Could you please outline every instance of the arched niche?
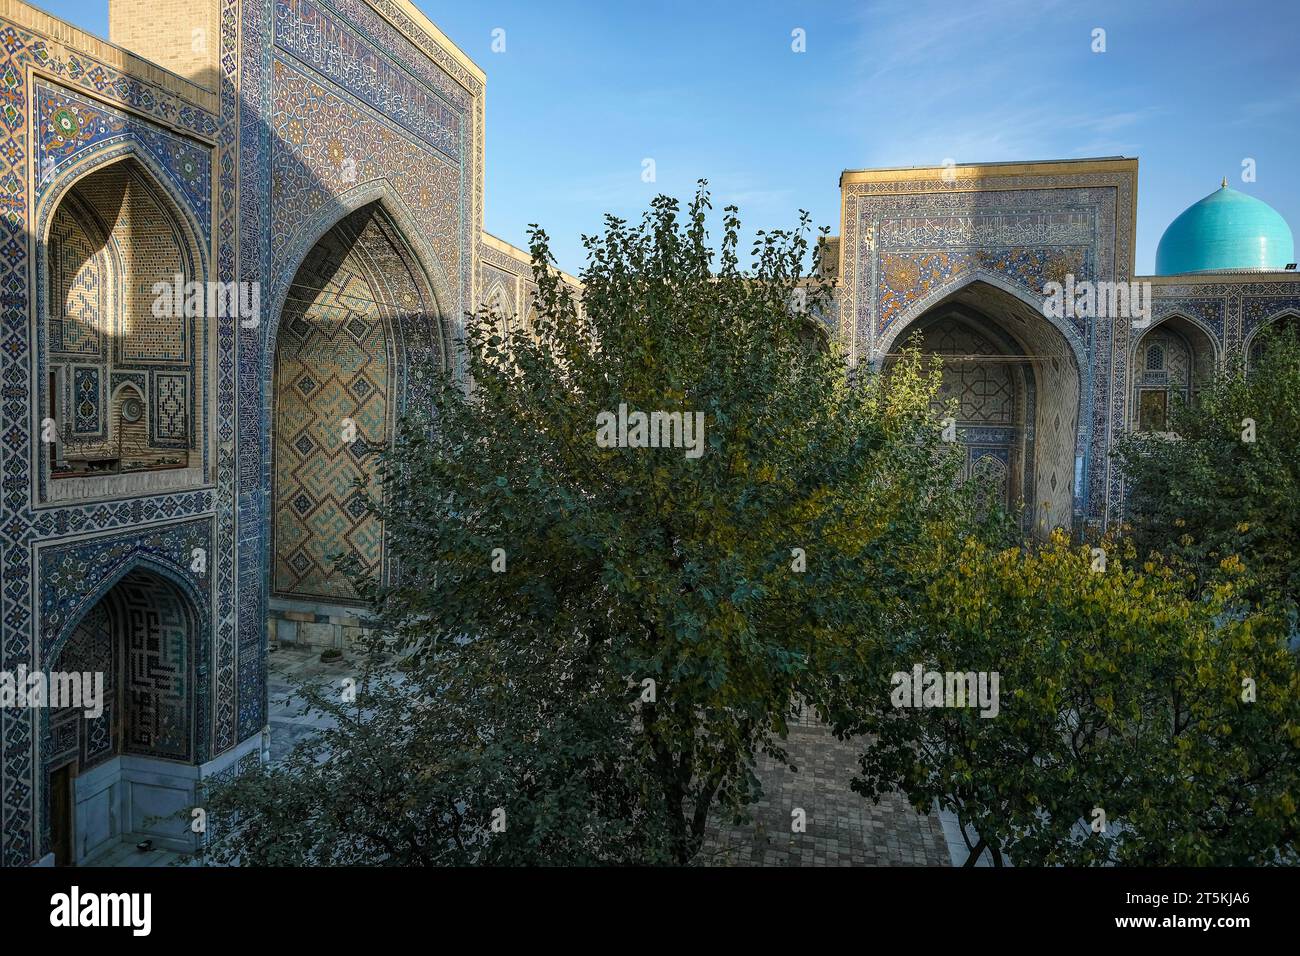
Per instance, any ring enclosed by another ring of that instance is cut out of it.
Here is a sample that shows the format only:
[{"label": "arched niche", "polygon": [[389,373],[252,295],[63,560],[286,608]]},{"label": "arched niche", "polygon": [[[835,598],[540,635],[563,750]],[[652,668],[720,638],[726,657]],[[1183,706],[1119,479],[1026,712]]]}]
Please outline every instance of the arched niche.
[{"label": "arched niche", "polygon": [[1131,427],[1138,432],[1164,433],[1169,431],[1172,414],[1178,403],[1190,403],[1201,388],[1211,380],[1218,362],[1218,351],[1212,337],[1198,324],[1175,313],[1143,332],[1133,345],[1132,371]]},{"label": "arched niche", "polygon": [[1084,448],[1081,426],[1082,376],[1074,343],[1045,316],[1017,294],[996,283],[974,280],[953,289],[895,328],[882,344],[881,364],[887,366],[904,342],[917,341],[923,353],[941,355],[944,367],[944,388],[958,402],[958,438],[967,453],[966,473],[995,480],[1009,508],[1021,508],[1025,529],[1041,537],[1057,527],[1071,528],[1083,504],[1079,487]]},{"label": "arched niche", "polygon": [[151,564],[128,568],[54,643],[44,669],[50,688],[81,680],[80,696],[75,705],[53,700],[43,713],[40,750],[42,773],[42,849],[53,853],[57,864],[85,863],[118,842],[152,838],[182,849],[191,841],[184,821],[163,811],[182,809],[193,796],[183,788],[194,773],[185,769],[199,763],[195,720],[199,647],[197,610],[186,589]]},{"label": "arched niche", "polygon": [[367,509],[367,500],[381,493],[375,477],[375,453],[391,439],[395,424],[441,370],[440,325],[433,292],[404,234],[382,202],[375,201],[346,215],[311,247],[286,290],[276,331],[272,384],[272,543],[271,590],[273,597],[329,606],[353,604],[359,599],[352,581],[339,564],[342,557],[356,557],[368,573],[386,574],[382,525]]},{"label": "arched niche", "polygon": [[1253,330],[1244,343],[1243,350],[1248,371],[1257,366],[1267,342],[1274,334],[1285,328],[1300,330],[1300,314],[1293,311],[1287,311],[1271,317]]},{"label": "arched niche", "polygon": [[[197,408],[205,379],[208,324],[205,317],[185,310],[186,293],[205,280],[204,254],[191,222],[146,165],[129,153],[111,162],[90,165],[47,201],[43,217],[45,230],[38,254],[38,433],[41,437],[38,501],[97,499],[181,487],[203,482],[204,417]],[[129,455],[123,455],[119,396],[131,392],[140,406],[144,432],[131,438]]]}]

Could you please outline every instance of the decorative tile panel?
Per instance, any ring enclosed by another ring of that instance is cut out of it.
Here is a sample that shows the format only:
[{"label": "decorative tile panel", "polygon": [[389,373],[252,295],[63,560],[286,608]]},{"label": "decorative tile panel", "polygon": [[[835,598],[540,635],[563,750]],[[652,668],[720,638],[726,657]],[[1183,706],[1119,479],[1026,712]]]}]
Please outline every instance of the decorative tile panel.
[{"label": "decorative tile panel", "polygon": [[103,386],[101,368],[94,366],[73,366],[70,405],[73,413],[71,431],[72,435],[78,437],[97,437],[104,432],[105,423]]},{"label": "decorative tile panel", "polygon": [[152,376],[153,390],[150,404],[151,416],[152,440],[157,447],[185,447],[189,445],[188,411],[189,397],[189,387],[188,376],[182,373],[153,372]]}]

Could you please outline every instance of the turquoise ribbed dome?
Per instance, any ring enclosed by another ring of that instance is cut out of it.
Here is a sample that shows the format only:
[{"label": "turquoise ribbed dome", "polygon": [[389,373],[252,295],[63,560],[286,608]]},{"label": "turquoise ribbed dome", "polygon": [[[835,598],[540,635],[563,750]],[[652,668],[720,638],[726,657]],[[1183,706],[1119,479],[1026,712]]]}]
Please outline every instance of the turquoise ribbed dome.
[{"label": "turquoise ribbed dome", "polygon": [[1156,255],[1156,275],[1166,275],[1210,271],[1248,269],[1280,270],[1294,260],[1294,243],[1291,230],[1281,215],[1269,205],[1253,197],[1228,187],[1225,180],[1222,187],[1189,207],[1171,223],[1160,240]]}]

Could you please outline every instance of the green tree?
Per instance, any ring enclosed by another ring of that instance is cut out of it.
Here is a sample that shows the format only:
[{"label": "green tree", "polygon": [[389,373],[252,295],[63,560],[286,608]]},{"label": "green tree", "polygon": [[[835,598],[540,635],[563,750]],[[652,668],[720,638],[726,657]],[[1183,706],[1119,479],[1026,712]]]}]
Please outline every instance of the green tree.
[{"label": "green tree", "polygon": [[[958,533],[973,510],[955,480],[961,458],[939,442],[933,408],[940,372],[909,351],[888,373],[850,378],[820,319],[832,303],[810,247],[806,215],[797,230],[760,233],[742,270],[737,210],[724,210],[719,249],[708,242],[709,197],[702,187],[685,212],[662,196],[636,226],[609,216],[603,235],[588,238],[581,302],[553,268],[544,231],[531,233],[537,319],[527,334],[506,331],[507,318],[484,310],[469,317],[464,362],[471,386],[446,381],[436,390],[433,419],[405,421],[380,467],[390,580],[358,582],[372,607],[371,673],[355,703],[307,686],[301,693],[334,726],[277,768],[252,770],[211,794],[209,860],[289,863],[688,863],[698,852],[711,819],[740,818],[760,790],[753,768],[760,751],[785,761],[781,741],[801,699],[823,704],[842,682],[840,668],[886,638],[916,581],[903,572],[900,556],[925,552],[934,527]],[[663,442],[608,442],[637,412],[679,416]]]},{"label": "green tree", "polygon": [[[430,682],[430,672],[394,666],[394,661],[369,656],[354,687],[341,680],[299,682],[294,694],[327,728],[297,745],[282,763],[249,768],[231,780],[212,785],[202,799],[209,836],[197,858],[206,864],[258,866],[367,865],[545,865],[558,862],[580,865],[651,863],[666,859],[666,848],[654,841],[664,828],[642,818],[630,785],[598,762],[608,758],[607,747],[596,752],[589,743],[587,722],[603,726],[610,718],[579,709],[531,715],[526,730],[508,726],[497,704],[506,693],[555,676],[553,661],[519,662],[511,678],[467,698]],[[590,697],[592,707],[612,706],[615,698]]]},{"label": "green tree", "polygon": [[1279,601],[1292,615],[1300,604],[1300,551],[1294,546],[1300,536],[1300,455],[1300,343],[1295,325],[1263,330],[1255,363],[1249,374],[1239,362],[1219,370],[1191,403],[1178,403],[1172,415],[1173,439],[1133,433],[1120,440],[1117,455],[1130,490],[1125,512],[1140,551],[1156,551],[1196,570],[1198,590],[1218,576],[1221,559],[1239,554],[1253,581],[1240,595],[1256,605]]},{"label": "green tree", "polygon": [[[1190,598],[1188,577],[1157,561],[1136,562],[1133,549],[1106,541],[1100,553],[1057,536],[1040,547],[998,549],[972,537],[938,546],[916,574],[931,577],[922,602],[904,611],[912,623],[892,655],[886,653],[854,686],[835,727],[843,733],[872,735],[853,788],[872,798],[900,788],[921,811],[937,802],[973,833],[971,863],[987,848],[998,863],[1005,852],[1021,865],[1122,863],[1144,865],[1231,865],[1296,861],[1295,802],[1300,791],[1300,673],[1278,616],[1233,614],[1241,563],[1225,560],[1221,582],[1199,598]],[[975,708],[895,706],[888,694],[893,673],[908,673],[916,664],[939,673],[996,672],[999,678],[997,714],[985,717]]]},{"label": "green tree", "polygon": [[[816,695],[818,651],[869,620],[888,627],[882,595],[893,587],[886,558],[946,507],[953,461],[935,454],[929,403],[938,382],[914,360],[897,370],[887,390],[876,377],[851,385],[817,318],[829,306],[829,288],[804,270],[810,254],[807,216],[796,230],[760,233],[742,270],[736,209],[725,209],[718,251],[707,241],[708,194],[701,189],[683,215],[676,201],[661,196],[637,225],[609,216],[603,235],[588,238],[581,304],[553,270],[544,232],[531,233],[538,318],[530,336],[501,335],[499,317],[480,312],[470,323],[466,358],[474,387],[440,390],[435,424],[408,424],[385,463],[385,519],[397,580],[373,591],[377,627],[445,697],[490,722],[494,739],[527,735],[540,714],[583,715],[541,732],[573,734],[572,745],[636,793],[631,819],[661,827],[670,859],[684,864],[696,856],[712,814],[737,815],[756,796],[755,753],[785,758],[780,742],[801,690]],[[680,417],[686,427],[655,447],[639,447],[632,423],[625,447],[610,447],[610,421],[650,412]]]}]

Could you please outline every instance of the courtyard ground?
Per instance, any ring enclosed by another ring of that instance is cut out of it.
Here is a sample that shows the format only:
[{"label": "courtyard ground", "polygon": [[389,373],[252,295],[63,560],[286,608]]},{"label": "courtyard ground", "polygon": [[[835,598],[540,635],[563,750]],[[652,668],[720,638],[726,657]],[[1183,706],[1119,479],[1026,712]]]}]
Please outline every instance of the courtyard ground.
[{"label": "courtyard ground", "polygon": [[[758,771],[765,796],[750,808],[752,821],[742,826],[712,826],[702,854],[702,863],[717,866],[951,866],[952,858],[940,819],[933,813],[919,815],[900,794],[890,794],[874,805],[849,789],[859,753],[853,742],[838,741],[815,717],[806,713],[789,731],[786,750],[797,773],[767,757],[760,757]],[[794,810],[804,810],[806,832],[791,832]]]}]

